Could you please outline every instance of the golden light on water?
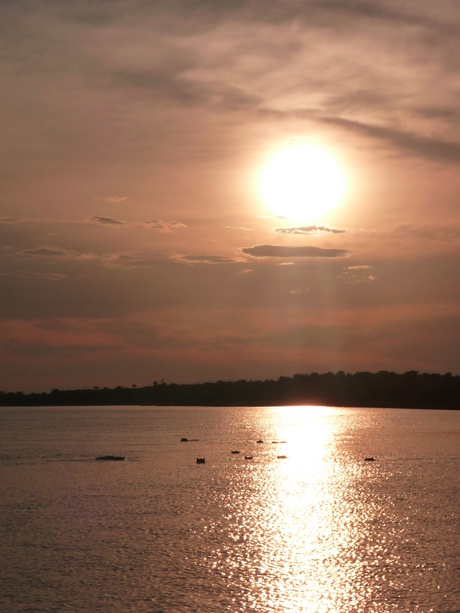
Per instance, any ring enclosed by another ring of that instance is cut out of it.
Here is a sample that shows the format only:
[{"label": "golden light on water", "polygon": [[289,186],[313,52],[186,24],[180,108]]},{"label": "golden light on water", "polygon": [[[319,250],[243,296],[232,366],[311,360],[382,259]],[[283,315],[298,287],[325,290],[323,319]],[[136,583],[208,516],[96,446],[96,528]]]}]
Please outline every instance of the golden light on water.
[{"label": "golden light on water", "polygon": [[318,147],[309,145],[295,145],[278,152],[268,163],[261,175],[260,187],[263,198],[274,214],[296,221],[313,221],[329,211],[339,205],[344,193],[344,176],[343,172],[332,156],[324,150]]},{"label": "golden light on water", "polygon": [[367,541],[375,510],[374,505],[362,499],[373,495],[367,486],[361,493],[359,483],[363,476],[372,478],[374,473],[362,462],[350,464],[344,446],[337,424],[337,410],[324,407],[282,407],[270,410],[270,441],[265,441],[263,462],[246,465],[245,498],[234,502],[239,511],[232,510],[232,543],[228,550],[231,581],[237,581],[243,569],[255,599],[248,610],[267,611],[330,613],[343,610],[351,613],[360,611],[370,583],[369,574],[378,570],[385,553],[380,545],[363,554],[363,544]]}]

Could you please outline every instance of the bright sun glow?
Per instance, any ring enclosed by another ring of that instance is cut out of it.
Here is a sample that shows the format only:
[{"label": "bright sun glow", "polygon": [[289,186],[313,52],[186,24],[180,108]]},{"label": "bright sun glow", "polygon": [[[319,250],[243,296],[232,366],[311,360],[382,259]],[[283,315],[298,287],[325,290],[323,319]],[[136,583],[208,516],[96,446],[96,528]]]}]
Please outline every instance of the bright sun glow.
[{"label": "bright sun glow", "polygon": [[312,221],[338,205],[342,197],[344,189],[344,181],[342,172],[331,156],[321,149],[313,146],[298,145],[287,148],[276,155],[268,164],[262,173],[261,184],[262,194],[266,202],[276,215],[282,216],[297,221]]}]

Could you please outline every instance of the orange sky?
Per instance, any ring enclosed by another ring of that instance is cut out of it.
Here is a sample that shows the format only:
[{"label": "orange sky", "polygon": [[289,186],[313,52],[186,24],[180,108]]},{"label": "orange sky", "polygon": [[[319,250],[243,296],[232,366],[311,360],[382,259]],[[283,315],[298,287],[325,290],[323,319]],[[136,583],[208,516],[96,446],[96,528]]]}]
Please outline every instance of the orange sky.
[{"label": "orange sky", "polygon": [[[58,388],[149,384],[162,378],[169,382],[269,378],[308,372],[378,370],[460,373],[460,121],[460,7],[451,0],[342,0],[174,1],[26,0],[0,4],[1,55],[0,228],[0,390],[40,391]],[[260,178],[273,156],[298,145],[315,146],[332,157],[343,173],[345,188],[340,204],[324,214],[317,210],[294,220],[273,211],[261,195]]]}]

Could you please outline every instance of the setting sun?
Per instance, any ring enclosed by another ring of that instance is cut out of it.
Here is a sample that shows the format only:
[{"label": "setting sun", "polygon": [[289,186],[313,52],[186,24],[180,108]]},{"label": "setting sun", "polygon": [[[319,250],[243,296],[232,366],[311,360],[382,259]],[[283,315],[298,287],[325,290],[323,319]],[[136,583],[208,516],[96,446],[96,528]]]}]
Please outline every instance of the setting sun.
[{"label": "setting sun", "polygon": [[316,219],[339,204],[344,191],[344,181],[342,171],[330,155],[323,150],[314,146],[298,145],[285,149],[276,155],[268,164],[263,171],[260,184],[263,197],[268,205],[276,215],[299,221],[310,221]]}]

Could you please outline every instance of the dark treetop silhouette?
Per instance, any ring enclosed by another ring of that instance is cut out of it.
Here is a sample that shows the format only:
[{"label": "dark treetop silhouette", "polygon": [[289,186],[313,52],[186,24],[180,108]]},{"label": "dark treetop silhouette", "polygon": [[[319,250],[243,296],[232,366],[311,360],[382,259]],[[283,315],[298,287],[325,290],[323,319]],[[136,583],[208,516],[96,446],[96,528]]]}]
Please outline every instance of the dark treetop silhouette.
[{"label": "dark treetop silhouette", "polygon": [[0,392],[0,406],[81,406],[114,405],[199,406],[238,406],[313,405],[453,409],[460,409],[460,377],[450,374],[421,374],[413,370],[402,374],[385,371],[376,373],[362,372],[347,375],[342,371],[335,374],[330,372],[323,374],[297,374],[292,377],[281,377],[276,380],[223,382],[188,384],[164,383],[141,387],[126,387],[67,390],[54,389],[49,393]]}]

